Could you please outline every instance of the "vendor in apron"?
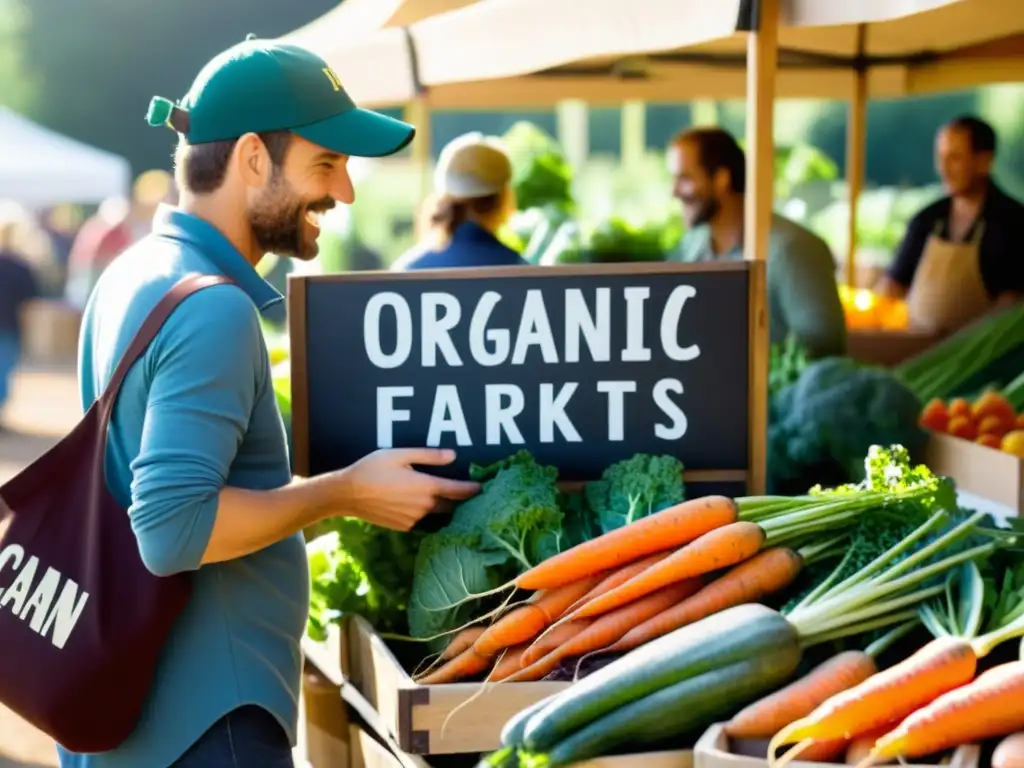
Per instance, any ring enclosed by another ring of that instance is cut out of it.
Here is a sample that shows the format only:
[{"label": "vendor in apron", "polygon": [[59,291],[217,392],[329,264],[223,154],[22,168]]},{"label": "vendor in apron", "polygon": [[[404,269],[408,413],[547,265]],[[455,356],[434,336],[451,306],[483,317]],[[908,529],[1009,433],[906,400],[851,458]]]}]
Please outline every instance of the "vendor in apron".
[{"label": "vendor in apron", "polygon": [[992,127],[973,117],[960,117],[941,128],[936,139],[936,166],[948,195],[922,210],[911,221],[891,267],[875,289],[879,294],[906,298],[911,327],[938,334],[951,333],[992,310],[1019,301],[1024,295],[1024,206],[1004,192],[990,177],[997,141]]}]

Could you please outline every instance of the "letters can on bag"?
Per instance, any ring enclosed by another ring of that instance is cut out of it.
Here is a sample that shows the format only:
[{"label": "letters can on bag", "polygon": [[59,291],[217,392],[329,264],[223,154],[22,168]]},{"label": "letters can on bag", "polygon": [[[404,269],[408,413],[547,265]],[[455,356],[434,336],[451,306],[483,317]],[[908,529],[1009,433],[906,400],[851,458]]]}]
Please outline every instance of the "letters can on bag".
[{"label": "letters can on bag", "polygon": [[178,282],[148,316],[114,371],[106,390],[69,435],[0,489],[0,702],[73,753],[106,752],[119,746],[133,732],[146,699],[158,659],[168,635],[191,595],[191,580],[187,573],[160,579],[145,569],[126,509],[120,506],[106,486],[104,467],[107,426],[123,380],[177,306],[196,291],[231,281],[219,276],[189,276]]}]

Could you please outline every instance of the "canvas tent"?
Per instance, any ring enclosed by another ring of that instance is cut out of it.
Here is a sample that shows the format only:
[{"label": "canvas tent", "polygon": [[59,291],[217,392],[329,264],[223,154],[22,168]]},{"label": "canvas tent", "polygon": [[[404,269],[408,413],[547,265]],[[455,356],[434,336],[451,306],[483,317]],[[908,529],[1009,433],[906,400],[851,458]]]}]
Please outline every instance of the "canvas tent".
[{"label": "canvas tent", "polygon": [[0,145],[5,149],[0,155],[0,199],[10,199],[28,206],[44,206],[62,203],[95,203],[112,196],[127,196],[131,178],[130,166],[127,160],[119,156],[90,146],[43,127],[6,108],[0,107]]},{"label": "canvas tent", "polygon": [[[305,40],[335,68],[353,97],[371,107],[404,104],[424,94],[432,108],[540,107],[567,98],[580,98],[592,104],[612,104],[631,99],[653,102],[705,97],[741,97],[745,94],[746,31],[753,28],[764,4],[745,0],[630,0],[486,0],[482,2],[448,1],[463,6],[413,22],[410,26],[394,25],[354,38],[323,35]],[[861,0],[852,4],[818,0],[780,0],[777,91],[779,97],[849,98],[863,78],[868,98],[900,97],[1020,79],[1024,54],[1024,4],[1016,0]]]}]

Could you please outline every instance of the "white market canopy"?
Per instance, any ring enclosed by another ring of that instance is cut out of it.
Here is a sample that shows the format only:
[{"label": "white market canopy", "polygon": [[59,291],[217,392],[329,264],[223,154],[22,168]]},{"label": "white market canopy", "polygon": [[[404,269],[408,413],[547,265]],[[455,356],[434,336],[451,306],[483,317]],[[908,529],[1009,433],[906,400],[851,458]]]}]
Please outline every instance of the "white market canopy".
[{"label": "white market canopy", "polygon": [[5,107],[0,107],[0,153],[0,199],[10,199],[28,206],[44,206],[65,203],[95,203],[112,196],[127,196],[131,178],[130,166],[127,160],[117,155],[87,145],[39,125]]},{"label": "white market canopy", "polygon": [[[746,33],[755,25],[756,2],[741,0],[447,0],[462,7],[418,20],[409,26],[388,26],[353,37],[324,35],[304,41],[329,61],[356,100],[371,106],[402,105],[425,93],[432,108],[507,108],[548,105],[566,98],[580,98],[592,104],[615,104],[630,99],[652,102],[708,97],[743,97],[746,87]],[[867,96],[874,98],[900,97],[1020,80],[1024,71],[1024,2],[1018,0],[781,0],[777,96],[800,98],[850,98],[860,70],[867,72]],[[350,3],[374,0],[348,0],[336,13]]]}]

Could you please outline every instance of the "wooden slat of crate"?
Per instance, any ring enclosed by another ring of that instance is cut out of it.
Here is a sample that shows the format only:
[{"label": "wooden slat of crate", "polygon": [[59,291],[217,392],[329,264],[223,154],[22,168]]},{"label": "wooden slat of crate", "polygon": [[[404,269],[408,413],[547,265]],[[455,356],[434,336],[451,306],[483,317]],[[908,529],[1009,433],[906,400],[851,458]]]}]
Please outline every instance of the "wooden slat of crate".
[{"label": "wooden slat of crate", "polygon": [[[767,768],[768,762],[766,758],[733,753],[730,749],[729,739],[724,730],[724,724],[720,723],[710,727],[697,742],[694,751],[694,768]],[[972,744],[957,749],[947,764],[948,768],[978,768],[980,753],[980,748]],[[789,763],[789,768],[849,768],[841,764],[817,763],[808,762],[797,759]],[[935,768],[934,765],[908,763],[901,768]]]},{"label": "wooden slat of crate", "polygon": [[455,708],[481,692],[481,683],[469,683],[423,686],[414,682],[401,666],[386,644],[362,618],[354,617],[348,621],[349,680],[376,709],[385,725],[394,735],[402,749],[415,755],[487,752],[500,746],[500,730],[511,716],[536,702],[568,687],[568,683],[555,682],[493,684],[472,704],[455,714],[444,728],[446,721]]},{"label": "wooden slat of crate", "polygon": [[1014,455],[964,439],[940,433],[931,433],[925,455],[925,464],[937,474],[952,478],[961,489],[1010,509],[1016,514],[1024,514],[1024,461]]}]

